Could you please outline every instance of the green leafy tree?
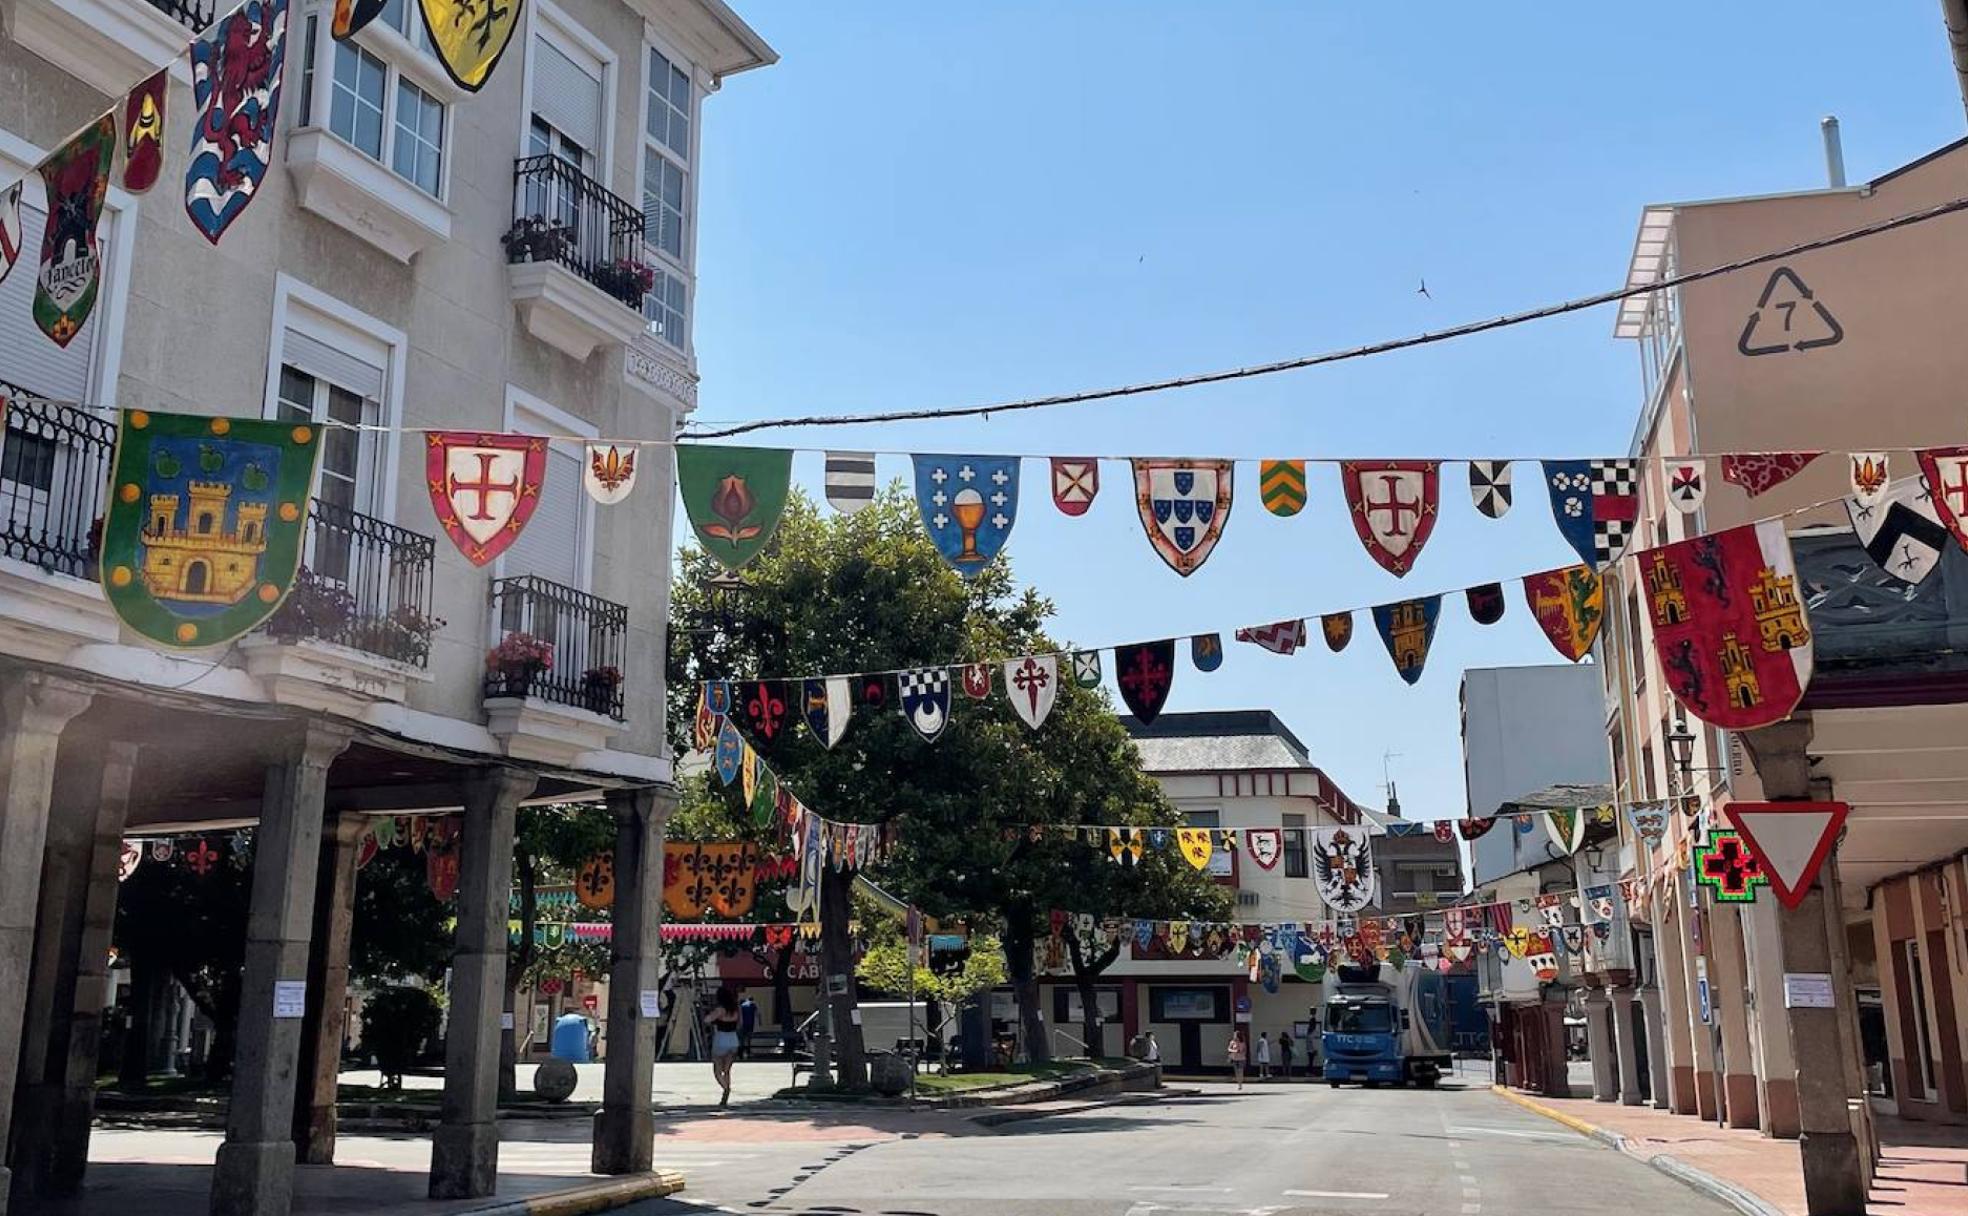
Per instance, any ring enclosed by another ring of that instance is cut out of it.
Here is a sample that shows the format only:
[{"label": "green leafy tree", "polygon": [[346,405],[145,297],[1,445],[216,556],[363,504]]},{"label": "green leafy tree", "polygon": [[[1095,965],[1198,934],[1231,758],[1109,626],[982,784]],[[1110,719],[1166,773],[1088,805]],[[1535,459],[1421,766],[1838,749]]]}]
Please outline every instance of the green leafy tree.
[{"label": "green leafy tree", "polygon": [[[859,706],[842,741],[829,751],[803,731],[774,745],[767,759],[807,804],[833,820],[899,824],[899,846],[880,881],[931,915],[998,930],[1031,1057],[1051,1056],[1039,1010],[1035,952],[1054,906],[1101,914],[1142,914],[1133,909],[1089,907],[1084,891],[1065,879],[1070,866],[1093,865],[1096,855],[1072,840],[1028,838],[1030,826],[1081,823],[1174,823],[1177,817],[1153,781],[1140,774],[1138,756],[1104,692],[1062,683],[1050,716],[1039,731],[1024,726],[1001,694],[978,702],[955,693],[951,723],[935,743],[924,743],[892,705],[880,712]],[[687,745],[699,678],[892,670],[1063,649],[1043,630],[1052,605],[1032,589],[1018,589],[1004,557],[969,581],[950,571],[922,529],[913,499],[894,486],[851,517],[822,512],[796,492],[772,544],[744,573],[742,590],[730,590],[703,552],[686,547],[673,599],[673,625],[686,640],[671,647],[670,720],[680,746]],[[828,870],[822,880],[823,973],[848,972],[849,875]],[[1221,890],[1169,868],[1163,906],[1200,917],[1221,906]],[[849,1015],[853,993],[834,1001],[842,1081],[857,1085],[865,1079],[865,1056]]]},{"label": "green leafy tree", "polygon": [[417,978],[431,983],[441,979],[452,958],[455,935],[450,923],[456,909],[430,892],[424,857],[404,847],[381,850],[357,873],[350,945],[350,972],[354,979],[370,988]]}]

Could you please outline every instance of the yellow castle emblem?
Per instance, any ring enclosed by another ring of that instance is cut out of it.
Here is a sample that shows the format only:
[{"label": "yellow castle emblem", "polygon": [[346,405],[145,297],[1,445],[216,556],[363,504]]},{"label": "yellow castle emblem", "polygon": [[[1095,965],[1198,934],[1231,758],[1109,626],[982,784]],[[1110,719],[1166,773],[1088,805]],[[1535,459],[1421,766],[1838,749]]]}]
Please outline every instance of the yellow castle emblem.
[{"label": "yellow castle emblem", "polygon": [[178,493],[151,494],[148,520],[141,536],[143,549],[142,576],[147,590],[158,599],[227,605],[240,601],[255,584],[261,557],[265,553],[267,502],[230,503],[232,487],[226,483],[191,481],[187,488],[188,502],[182,504]]}]

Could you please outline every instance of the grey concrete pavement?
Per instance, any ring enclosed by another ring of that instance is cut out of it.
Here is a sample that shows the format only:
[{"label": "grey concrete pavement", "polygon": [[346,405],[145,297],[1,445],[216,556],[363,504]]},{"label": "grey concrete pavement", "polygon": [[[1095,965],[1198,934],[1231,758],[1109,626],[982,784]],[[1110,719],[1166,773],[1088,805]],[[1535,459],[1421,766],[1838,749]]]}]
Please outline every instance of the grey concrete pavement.
[{"label": "grey concrete pavement", "polygon": [[[669,1062],[656,1064],[652,1100],[657,1107],[715,1106],[719,1095],[709,1063]],[[732,1101],[738,1104],[767,1098],[792,1082],[791,1064],[781,1059],[734,1064]],[[570,1101],[598,1103],[602,1100],[604,1065],[597,1063],[576,1065],[577,1083]],[[404,1088],[415,1093],[426,1090],[432,1103],[438,1100],[443,1088],[441,1076],[408,1075],[404,1079]],[[348,1070],[339,1075],[342,1084],[373,1087],[381,1084],[380,1074],[373,1070]],[[523,1064],[516,1068],[516,1080],[521,1096],[530,1095],[535,1065]]]}]

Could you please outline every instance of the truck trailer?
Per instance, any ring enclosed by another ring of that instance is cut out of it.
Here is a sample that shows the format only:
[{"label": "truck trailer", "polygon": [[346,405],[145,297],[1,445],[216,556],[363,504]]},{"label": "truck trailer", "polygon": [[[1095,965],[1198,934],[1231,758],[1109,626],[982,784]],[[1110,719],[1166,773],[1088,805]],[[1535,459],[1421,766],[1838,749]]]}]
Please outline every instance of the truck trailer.
[{"label": "truck trailer", "polygon": [[1327,975],[1322,1041],[1325,1080],[1333,1087],[1352,1080],[1373,1088],[1383,1083],[1432,1087],[1452,1063],[1447,984],[1440,972],[1420,966],[1395,967],[1382,963],[1369,966],[1342,965]]}]

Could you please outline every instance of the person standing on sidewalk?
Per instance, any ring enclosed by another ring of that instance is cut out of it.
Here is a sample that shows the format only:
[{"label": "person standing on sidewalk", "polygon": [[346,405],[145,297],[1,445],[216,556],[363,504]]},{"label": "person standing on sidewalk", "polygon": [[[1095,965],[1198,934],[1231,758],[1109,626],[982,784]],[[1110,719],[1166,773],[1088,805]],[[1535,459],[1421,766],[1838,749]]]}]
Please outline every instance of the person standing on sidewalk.
[{"label": "person standing on sidewalk", "polygon": [[1248,1055],[1248,1045],[1241,1027],[1233,1030],[1228,1046],[1227,1052],[1236,1085],[1239,1090],[1243,1088]]},{"label": "person standing on sidewalk", "polygon": [[1291,1078],[1293,1042],[1288,1031],[1281,1030],[1277,1042],[1282,1078],[1288,1082]]},{"label": "person standing on sidewalk", "polygon": [[1271,1076],[1271,1044],[1267,1032],[1260,1032],[1255,1045],[1257,1073],[1259,1080],[1268,1081]]}]

